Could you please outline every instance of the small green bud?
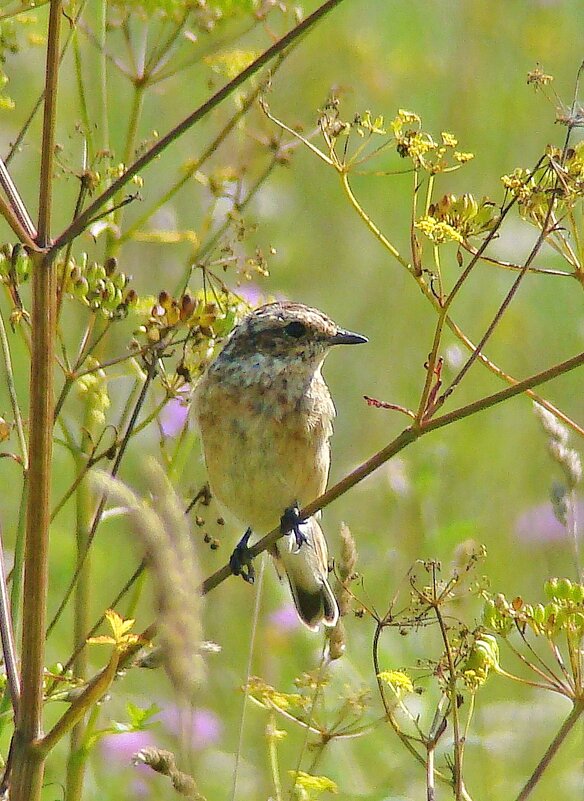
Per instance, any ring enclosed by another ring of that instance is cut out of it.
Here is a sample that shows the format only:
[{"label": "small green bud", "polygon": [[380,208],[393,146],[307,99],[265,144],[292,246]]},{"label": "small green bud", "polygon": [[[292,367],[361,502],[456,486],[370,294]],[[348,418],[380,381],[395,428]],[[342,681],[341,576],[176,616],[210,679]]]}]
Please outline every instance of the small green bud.
[{"label": "small green bud", "polygon": [[88,281],[85,277],[81,276],[74,284],[72,288],[72,294],[77,298],[81,300],[87,301],[87,296],[89,289]]},{"label": "small green bud", "polygon": [[558,580],[556,592],[556,598],[563,600],[567,600],[571,596],[572,588],[572,583],[568,578],[563,578]]},{"label": "small green bud", "polygon": [[104,287],[102,291],[102,297],[105,305],[109,305],[115,300],[116,294],[116,288],[114,284],[111,280],[107,279],[104,283]]},{"label": "small green bud", "polygon": [[112,282],[114,283],[115,287],[121,290],[125,288],[127,280],[125,273],[120,272],[118,273],[114,273],[111,277]]},{"label": "small green bud", "polygon": [[29,278],[31,263],[30,258],[24,249],[20,248],[14,264],[14,269],[19,282],[24,282]]},{"label": "small green bud", "polygon": [[556,593],[559,580],[558,578],[551,578],[544,583],[544,591],[547,597],[551,600],[557,597]]},{"label": "small green bud", "polygon": [[546,624],[554,623],[559,611],[559,607],[557,603],[553,602],[547,604],[545,608],[545,616],[544,614]]},{"label": "small green bud", "polygon": [[584,584],[579,584],[573,583],[572,588],[570,596],[570,600],[577,604],[581,604],[584,603]]}]

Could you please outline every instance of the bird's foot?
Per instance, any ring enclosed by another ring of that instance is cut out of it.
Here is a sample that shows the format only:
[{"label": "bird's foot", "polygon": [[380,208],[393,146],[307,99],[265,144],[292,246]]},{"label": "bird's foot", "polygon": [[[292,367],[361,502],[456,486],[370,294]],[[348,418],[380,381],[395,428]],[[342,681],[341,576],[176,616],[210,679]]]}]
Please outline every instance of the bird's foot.
[{"label": "bird's foot", "polygon": [[304,543],[308,543],[308,539],[301,529],[301,525],[304,521],[300,517],[298,505],[294,504],[286,509],[281,517],[280,526],[282,533],[285,534],[293,533],[295,537],[297,548],[298,550]]},{"label": "bird's foot", "polygon": [[255,570],[252,562],[252,558],[248,544],[252,532],[251,528],[248,528],[238,543],[230,557],[229,564],[233,575],[241,575],[244,580],[248,583],[253,584],[255,580]]}]

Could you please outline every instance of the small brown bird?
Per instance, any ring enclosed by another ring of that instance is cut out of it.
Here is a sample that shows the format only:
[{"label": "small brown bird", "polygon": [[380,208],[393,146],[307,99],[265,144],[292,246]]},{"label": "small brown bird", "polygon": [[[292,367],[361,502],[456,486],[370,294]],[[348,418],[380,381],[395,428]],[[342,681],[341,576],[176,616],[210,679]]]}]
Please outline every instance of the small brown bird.
[{"label": "small brown bird", "polygon": [[330,462],[330,439],[335,409],[327,386],[321,374],[322,365],[332,345],[365,343],[367,338],[340,328],[319,310],[291,302],[277,302],[262,306],[251,313],[234,329],[218,357],[209,367],[196,386],[194,404],[211,488],[218,500],[249,528],[232,555],[231,568],[253,582],[253,568],[246,558],[247,542],[252,531],[262,535],[281,525],[293,523],[293,533],[282,536],[272,551],[277,567],[282,565],[287,575],[293,598],[300,618],[311,630],[317,630],[320,622],[333,627],[338,619],[338,606],[328,583],[328,555],[326,541],[316,516],[303,521],[294,518],[294,511],[317,498],[326,488]]}]

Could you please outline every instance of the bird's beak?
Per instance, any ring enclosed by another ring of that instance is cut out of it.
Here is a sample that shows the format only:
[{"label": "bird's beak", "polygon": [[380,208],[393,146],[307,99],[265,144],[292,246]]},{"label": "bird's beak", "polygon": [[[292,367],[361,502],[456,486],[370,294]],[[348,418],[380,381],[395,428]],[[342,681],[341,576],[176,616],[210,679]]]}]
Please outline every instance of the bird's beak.
[{"label": "bird's beak", "polygon": [[331,345],[342,344],[347,345],[367,343],[368,342],[368,338],[360,334],[342,329],[338,329],[336,334],[328,339]]}]

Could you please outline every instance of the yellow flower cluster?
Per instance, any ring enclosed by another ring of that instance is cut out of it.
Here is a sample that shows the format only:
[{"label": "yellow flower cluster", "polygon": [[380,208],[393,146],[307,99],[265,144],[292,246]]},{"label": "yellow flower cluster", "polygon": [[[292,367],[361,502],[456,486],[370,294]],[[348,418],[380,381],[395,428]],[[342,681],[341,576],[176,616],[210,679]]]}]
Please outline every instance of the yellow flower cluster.
[{"label": "yellow flower cluster", "polygon": [[414,223],[416,228],[422,231],[423,234],[435,244],[442,244],[452,241],[462,243],[463,239],[462,235],[451,225],[444,221],[436,219],[436,217],[430,215],[426,215]]},{"label": "yellow flower cluster", "polygon": [[400,109],[397,115],[390,124],[395,138],[397,153],[404,158],[410,158],[416,167],[421,168],[433,174],[450,171],[467,162],[473,158],[473,154],[456,150],[458,141],[452,133],[446,132],[441,132],[441,142],[439,143],[428,133],[421,129],[421,118],[416,113]]},{"label": "yellow flower cluster", "polygon": [[[461,241],[491,230],[496,224],[498,220],[498,211],[495,205],[487,198],[477,201],[472,194],[465,193],[462,195],[446,194],[438,201],[430,205],[428,209],[428,217],[438,223],[444,223],[449,227],[448,231],[438,231],[439,236],[449,233],[451,238],[442,241]],[[426,222],[426,228],[430,227],[429,238],[436,240],[435,226],[430,226]],[[454,238],[450,233],[450,229],[454,229],[460,236],[461,240]],[[425,233],[424,225],[420,225],[421,230]]]}]

